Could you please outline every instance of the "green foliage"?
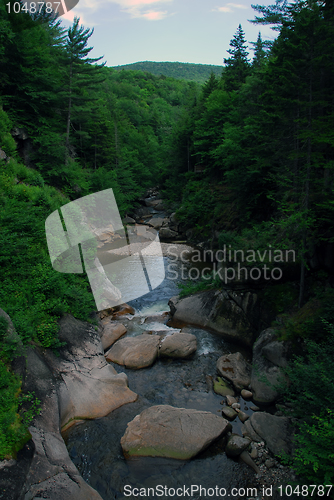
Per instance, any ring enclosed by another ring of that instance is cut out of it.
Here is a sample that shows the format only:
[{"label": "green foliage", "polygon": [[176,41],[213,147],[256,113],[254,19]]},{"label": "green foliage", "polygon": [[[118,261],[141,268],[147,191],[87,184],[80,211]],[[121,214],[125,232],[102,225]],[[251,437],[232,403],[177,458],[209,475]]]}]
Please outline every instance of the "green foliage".
[{"label": "green foliage", "polygon": [[334,485],[334,454],[332,444],[334,440],[334,410],[327,410],[319,416],[314,415],[310,424],[305,422],[299,423],[298,428],[298,432],[295,437],[296,451],[293,458],[293,467],[296,473],[307,480],[311,484],[330,485]]},{"label": "green foliage", "polygon": [[[0,460],[7,459],[13,456],[15,457],[17,452],[31,437],[28,427],[32,419],[38,412],[39,401],[32,394],[20,395],[21,382],[17,376],[10,372],[6,365],[0,359]],[[23,402],[25,405],[25,412],[22,407]]]},{"label": "green foliage", "polygon": [[125,65],[116,66],[112,68],[119,71],[126,70],[135,70],[163,77],[171,77],[176,79],[180,79],[188,81],[193,81],[199,83],[204,83],[209,78],[211,73],[212,73],[219,77],[221,77],[222,67],[218,66],[210,65],[173,62],[154,62],[147,61],[143,62],[139,62]]}]

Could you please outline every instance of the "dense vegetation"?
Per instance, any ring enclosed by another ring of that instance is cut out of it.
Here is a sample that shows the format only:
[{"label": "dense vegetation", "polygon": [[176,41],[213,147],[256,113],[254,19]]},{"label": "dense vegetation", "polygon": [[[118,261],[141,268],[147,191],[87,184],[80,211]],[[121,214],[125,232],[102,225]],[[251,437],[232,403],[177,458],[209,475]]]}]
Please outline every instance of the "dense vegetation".
[{"label": "dense vegetation", "polygon": [[[292,361],[289,376],[291,382],[285,397],[290,399],[299,422],[298,444],[293,466],[310,482],[333,482],[333,455],[324,444],[333,438],[333,404],[334,244],[334,138],[333,134],[334,64],[334,6],[326,0],[297,0],[290,4],[282,0],[270,7],[256,6],[256,23],[274,24],[279,36],[271,46],[263,42],[260,35],[254,45],[254,57],[251,63],[242,27],[238,26],[221,74],[211,73],[202,87],[195,83],[142,71],[107,68],[97,59],[89,58],[91,33],[76,20],[68,31],[53,19],[31,19],[27,14],[9,15],[2,0],[0,4],[0,166],[1,282],[0,305],[10,316],[23,343],[34,342],[45,347],[58,348],[57,321],[67,311],[82,319],[89,319],[94,308],[88,282],[84,276],[64,275],[53,271],[47,252],[43,222],[51,212],[69,201],[112,186],[122,215],[130,214],[137,200],[147,188],[159,184],[167,203],[177,210],[178,220],[196,242],[202,241],[215,248],[231,244],[231,248],[256,251],[270,248],[296,250],[297,262],[284,262],[285,275],[281,281],[262,284],[264,296],[278,316],[277,327],[281,335],[297,347],[299,356]],[[7,439],[0,442],[0,456],[6,455],[16,448],[14,434],[20,444],[27,425],[19,413],[19,381],[7,370],[17,347],[4,333],[1,337],[0,392],[4,407],[10,408],[8,420],[0,424]],[[319,399],[319,387],[325,388]]]},{"label": "dense vegetation", "polygon": [[163,75],[167,77],[189,81],[193,81],[202,84],[206,82],[210,76],[211,73],[214,73],[216,77],[220,77],[222,72],[222,67],[220,66],[203,64],[198,64],[175,62],[162,62],[144,61],[124,65],[114,66],[113,68],[119,71],[122,70],[134,70],[141,71],[158,76]]}]

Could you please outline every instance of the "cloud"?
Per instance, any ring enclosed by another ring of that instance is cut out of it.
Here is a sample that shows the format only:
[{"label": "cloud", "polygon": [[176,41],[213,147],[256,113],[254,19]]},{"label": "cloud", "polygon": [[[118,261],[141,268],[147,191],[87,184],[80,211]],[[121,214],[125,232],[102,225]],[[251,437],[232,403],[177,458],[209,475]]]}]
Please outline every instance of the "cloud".
[{"label": "cloud", "polygon": [[211,10],[215,11],[229,13],[233,12],[236,9],[248,9],[248,7],[242,4],[231,3],[227,3],[226,5],[221,7],[217,7]]},{"label": "cloud", "polygon": [[[167,16],[169,12],[165,11],[151,11],[140,15],[139,17],[142,17],[146,19],[151,21],[160,20]],[[136,17],[138,17],[137,15]]]}]

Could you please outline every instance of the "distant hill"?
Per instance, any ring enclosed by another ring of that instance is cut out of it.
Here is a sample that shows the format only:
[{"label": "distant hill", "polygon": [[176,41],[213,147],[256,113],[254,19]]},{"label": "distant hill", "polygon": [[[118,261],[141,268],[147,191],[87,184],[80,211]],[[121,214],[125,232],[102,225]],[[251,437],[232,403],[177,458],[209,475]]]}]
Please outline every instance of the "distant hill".
[{"label": "distant hill", "polygon": [[112,67],[117,70],[138,70],[151,73],[158,76],[163,75],[177,79],[181,79],[189,81],[195,81],[201,84],[208,80],[212,71],[217,76],[221,76],[222,70],[222,66],[199,64],[175,62],[159,62],[146,61],[117,66]]}]

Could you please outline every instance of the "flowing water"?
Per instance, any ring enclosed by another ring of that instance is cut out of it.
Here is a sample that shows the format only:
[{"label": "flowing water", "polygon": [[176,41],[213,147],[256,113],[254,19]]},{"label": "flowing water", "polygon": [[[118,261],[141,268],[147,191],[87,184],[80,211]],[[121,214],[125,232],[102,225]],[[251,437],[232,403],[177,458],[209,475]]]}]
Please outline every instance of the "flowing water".
[{"label": "flowing water", "polygon": [[[141,457],[125,460],[120,443],[128,422],[146,408],[159,404],[167,404],[177,407],[210,411],[218,415],[221,414],[221,397],[208,388],[208,376],[216,377],[216,360],[224,354],[241,350],[245,356],[249,357],[249,353],[242,350],[239,346],[226,342],[221,336],[186,324],[181,330],[196,335],[198,347],[196,354],[190,359],[184,360],[158,359],[152,367],[139,370],[130,370],[114,364],[116,371],[127,373],[130,389],[138,394],[138,401],[123,406],[103,418],[85,422],[69,430],[65,437],[70,456],[85,480],[96,489],[104,500],[137,498],[141,491],[135,489],[131,495],[132,488],[151,488],[162,485],[153,495],[152,490],[140,490],[152,498],[218,498],[216,487],[228,495],[233,488],[248,488],[255,473],[243,463],[226,457],[224,451],[225,439],[218,440],[205,451],[193,459],[188,461],[160,458]],[[138,335],[147,330],[167,329],[159,317],[160,312],[169,310],[168,300],[179,292],[177,285],[186,274],[184,271],[195,264],[184,263],[186,252],[191,248],[184,245],[172,245],[163,244],[166,278],[160,286],[151,292],[131,302],[136,311],[136,316],[121,319],[128,329],[128,335]],[[233,431],[240,434],[241,422],[237,419],[233,424]],[[241,399],[241,409],[250,413],[246,402]],[[233,497],[246,499],[244,492]],[[173,489],[182,488],[177,496]],[[183,259],[176,259],[175,254],[182,255]],[[187,489],[194,485],[193,493]],[[163,494],[158,494],[166,487]]]}]

